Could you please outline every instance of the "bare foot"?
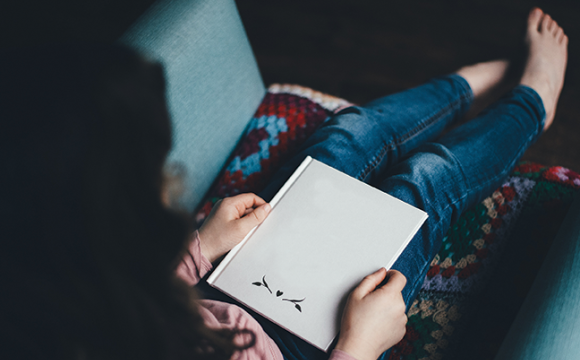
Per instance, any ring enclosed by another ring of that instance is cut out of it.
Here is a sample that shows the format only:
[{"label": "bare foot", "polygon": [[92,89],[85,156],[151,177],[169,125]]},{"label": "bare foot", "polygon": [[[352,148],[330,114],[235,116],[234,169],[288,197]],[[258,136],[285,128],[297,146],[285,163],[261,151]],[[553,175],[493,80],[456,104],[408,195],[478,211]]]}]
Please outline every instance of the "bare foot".
[{"label": "bare foot", "polygon": [[534,8],[530,13],[528,20],[528,25],[526,39],[529,49],[529,54],[520,83],[534,89],[541,96],[546,112],[546,118],[544,130],[548,129],[553,121],[559,96],[563,86],[567,60],[567,52],[568,38],[564,33],[562,28],[548,15],[538,8]]},{"label": "bare foot", "polygon": [[465,118],[469,119],[475,116],[482,110],[496,100],[509,89],[517,84],[510,81],[508,75],[510,64],[507,60],[496,60],[492,61],[480,63],[463,67],[456,72],[467,81],[471,88],[474,95],[474,100]]}]

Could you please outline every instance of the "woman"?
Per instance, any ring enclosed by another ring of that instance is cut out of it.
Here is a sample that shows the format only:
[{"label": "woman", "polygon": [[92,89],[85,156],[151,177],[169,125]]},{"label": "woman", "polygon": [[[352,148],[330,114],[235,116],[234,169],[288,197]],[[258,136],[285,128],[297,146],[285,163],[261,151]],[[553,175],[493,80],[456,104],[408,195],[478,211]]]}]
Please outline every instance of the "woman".
[{"label": "woman", "polygon": [[[0,250],[3,282],[2,343],[0,354],[4,358],[170,359],[191,358],[307,358],[324,356],[270,324],[259,322],[234,305],[208,300],[195,301],[191,288],[228,251],[268,215],[269,205],[257,195],[245,194],[222,201],[191,240],[187,240],[188,229],[183,218],[165,208],[162,202],[162,165],[170,144],[169,120],[163,96],[164,86],[160,66],[142,61],[134,52],[121,48],[66,48],[6,54],[1,76],[3,121],[11,124],[11,131],[2,131],[7,183],[3,186],[2,217],[5,239]],[[340,334],[331,359],[374,359],[401,339],[405,330],[405,305],[412,301],[444,233],[460,213],[497,187],[525,150],[552,122],[565,71],[567,39],[560,27],[538,8],[529,15],[527,35],[529,54],[520,84],[479,117],[437,138],[443,129],[467,111],[473,101],[503,78],[508,63],[493,62],[462,68],[456,74],[434,80],[421,87],[341,111],[315,133],[299,153],[277,175],[262,196],[269,197],[307,154],[429,212],[429,219],[389,273],[384,268],[366,277],[350,296],[344,312]],[[386,285],[376,288],[387,277]]]}]

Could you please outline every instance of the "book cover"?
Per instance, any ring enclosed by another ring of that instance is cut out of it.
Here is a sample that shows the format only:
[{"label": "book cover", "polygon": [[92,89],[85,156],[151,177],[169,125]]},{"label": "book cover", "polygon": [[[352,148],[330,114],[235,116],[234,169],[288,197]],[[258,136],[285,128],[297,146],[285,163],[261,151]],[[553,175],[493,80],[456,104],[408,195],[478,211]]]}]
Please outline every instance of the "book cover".
[{"label": "book cover", "polygon": [[349,294],[365,276],[382,267],[390,268],[426,219],[426,213],[383,192],[309,157],[308,157],[271,201],[272,209],[267,219],[230,252],[208,278],[208,283],[315,346],[326,352],[339,331],[342,311]]}]

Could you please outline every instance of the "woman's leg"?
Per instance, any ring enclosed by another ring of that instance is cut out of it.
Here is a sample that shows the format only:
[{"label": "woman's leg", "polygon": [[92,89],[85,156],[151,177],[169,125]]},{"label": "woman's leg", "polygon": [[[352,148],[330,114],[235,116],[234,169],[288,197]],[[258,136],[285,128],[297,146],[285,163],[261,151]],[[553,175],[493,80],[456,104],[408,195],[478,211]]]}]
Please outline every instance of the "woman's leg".
[{"label": "woman's leg", "polygon": [[451,131],[434,143],[426,143],[407,159],[389,170],[379,187],[386,192],[426,211],[430,216],[420,231],[405,250],[393,267],[407,276],[408,282],[402,294],[409,307],[423,280],[429,263],[439,249],[442,238],[451,225],[466,208],[475,204],[498,187],[529,145],[552,123],[558,98],[563,85],[567,56],[567,39],[562,30],[548,15],[544,15],[541,10],[536,9],[530,13],[526,40],[529,46],[528,60],[519,86],[479,117]]},{"label": "woman's leg", "polygon": [[400,158],[421,144],[437,137],[446,126],[458,119],[468,110],[473,98],[473,94],[467,81],[457,74],[434,79],[424,85],[376,100],[364,106],[355,106],[344,109],[335,115],[313,134],[302,147],[301,151],[283,166],[260,195],[268,200],[273,196],[303,160],[306,156],[310,156],[352,176],[368,183],[386,168],[398,162]]},{"label": "woman's leg", "polygon": [[[274,177],[267,188],[260,195],[269,200],[304,159],[308,155],[367,183],[371,182],[388,167],[396,163],[408,153],[424,142],[432,140],[441,134],[446,126],[461,118],[468,109],[472,112],[503,92],[506,82],[509,64],[506,60],[496,60],[464,67],[455,74],[434,79],[421,86],[375,100],[362,107],[350,107],[339,112],[312,135],[302,147],[302,150],[289,161],[284,166]],[[470,108],[474,99],[476,104],[475,108]]]},{"label": "woman's leg", "polygon": [[[450,226],[465,209],[475,203],[498,187],[530,144],[534,142],[542,132],[545,116],[542,100],[535,91],[526,86],[518,86],[480,116],[448,133],[435,142],[423,142],[404,159],[389,167],[377,184],[380,189],[427,212],[430,216],[392,268],[402,272],[408,280],[402,296],[409,307],[424,279],[429,264],[439,249],[441,240]],[[286,358],[303,360],[325,359],[327,355],[293,335],[261,318],[256,316],[266,331],[280,347]],[[334,160],[330,166],[341,167],[341,158],[332,156],[331,151],[343,143],[333,144],[329,148],[322,142],[314,145],[328,159]],[[402,156],[395,151],[394,157]],[[310,151],[307,147],[302,153]]]},{"label": "woman's leg", "polygon": [[406,159],[387,171],[384,178],[379,185],[380,189],[398,198],[427,212],[429,217],[392,268],[398,270],[406,276],[408,281],[403,293],[403,297],[408,307],[414,299],[424,279],[430,263],[440,248],[441,240],[449,228],[466,209],[474,205],[500,186],[523,153],[540,135],[544,127],[545,112],[541,99],[537,93],[529,87],[521,85],[510,92],[480,116],[446,134],[435,142],[425,143]]},{"label": "woman's leg", "polygon": [[[430,262],[439,248],[441,239],[449,227],[466,208],[474,204],[499,186],[526,149],[552,123],[558,97],[562,88],[567,56],[567,38],[553,20],[538,9],[529,15],[527,40],[530,51],[521,84],[479,117],[451,131],[436,142],[424,143],[404,160],[389,169],[379,187],[389,193],[428,212],[430,216],[426,223],[414,238],[393,267],[407,276],[408,284],[402,292],[408,306],[415,297]],[[291,350],[284,354],[290,358],[307,359],[324,358],[324,354],[283,330],[273,327],[272,334],[284,349]],[[341,168],[341,158],[327,154],[331,151],[318,143],[313,144],[324,157],[335,161],[330,165]],[[338,144],[330,141],[332,150],[350,137],[344,134]],[[352,175],[365,179],[365,173],[360,167]],[[358,144],[352,147],[345,143],[348,149],[357,149]],[[402,155],[396,154],[392,157],[397,159]],[[332,140],[332,133],[327,137]],[[388,351],[382,357],[388,356]]]}]

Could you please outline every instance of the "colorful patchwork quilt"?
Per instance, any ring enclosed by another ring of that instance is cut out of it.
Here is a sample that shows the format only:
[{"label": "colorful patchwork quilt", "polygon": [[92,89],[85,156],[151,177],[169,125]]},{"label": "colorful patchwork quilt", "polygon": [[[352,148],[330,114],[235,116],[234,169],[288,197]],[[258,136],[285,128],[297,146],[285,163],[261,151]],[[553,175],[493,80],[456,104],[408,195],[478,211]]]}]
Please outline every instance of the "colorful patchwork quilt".
[{"label": "colorful patchwork quilt", "polygon": [[[390,360],[492,359],[524,299],[575,193],[580,190],[580,175],[563,167],[547,167],[533,163],[520,163],[502,185],[481,203],[464,213],[443,239],[443,246],[433,261],[417,298],[408,312],[407,332],[403,340],[392,349]],[[271,86],[224,170],[211,189],[196,218],[199,225],[209,213],[214,203],[221,198],[245,192],[260,192],[275,172],[323,122],[338,110],[351,104],[345,100],[323,94],[301,86],[276,84]]]}]

